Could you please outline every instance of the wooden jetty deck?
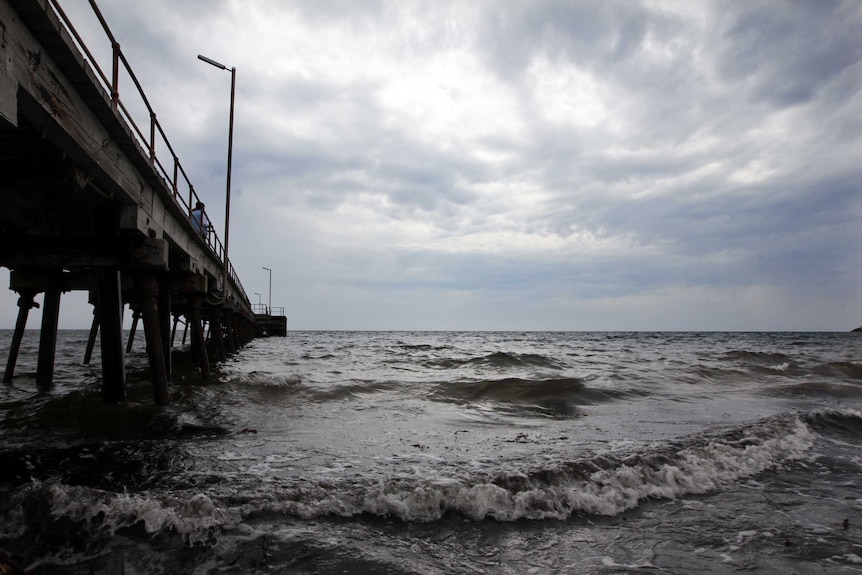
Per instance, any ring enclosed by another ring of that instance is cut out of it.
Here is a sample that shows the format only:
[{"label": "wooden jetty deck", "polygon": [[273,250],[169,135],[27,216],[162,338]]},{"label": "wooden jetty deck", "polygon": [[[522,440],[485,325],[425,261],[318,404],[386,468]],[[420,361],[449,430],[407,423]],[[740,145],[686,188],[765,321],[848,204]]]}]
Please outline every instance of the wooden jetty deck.
[{"label": "wooden jetty deck", "polygon": [[[108,73],[103,72],[56,0],[0,0],[0,265],[10,269],[10,287],[19,294],[18,318],[3,381],[11,381],[27,317],[37,294],[44,293],[36,380],[39,386],[51,386],[61,293],[73,290],[87,290],[95,310],[86,362],[99,332],[104,397],[107,402],[124,401],[126,380],[122,324],[123,308],[127,303],[143,323],[156,404],[168,403],[171,368],[172,330],[181,316],[191,328],[191,347],[204,378],[210,374],[210,356],[221,359],[256,336],[255,313],[216,233],[200,234],[190,217],[198,197],[132,69],[94,2],[90,2],[102,25],[113,56]],[[130,98],[149,112],[143,128],[133,120],[125,104]]]}]

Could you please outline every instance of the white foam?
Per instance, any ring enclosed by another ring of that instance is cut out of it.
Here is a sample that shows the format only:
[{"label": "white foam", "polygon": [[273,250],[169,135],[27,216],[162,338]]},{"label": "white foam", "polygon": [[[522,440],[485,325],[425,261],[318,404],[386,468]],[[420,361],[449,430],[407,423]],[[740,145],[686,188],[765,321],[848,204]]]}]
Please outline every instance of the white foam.
[{"label": "white foam", "polygon": [[47,486],[51,501],[51,512],[56,517],[67,517],[79,522],[84,528],[102,532],[112,536],[117,530],[141,523],[147,533],[152,534],[162,531],[173,530],[180,534],[189,545],[204,543],[212,539],[223,526],[236,523],[240,518],[236,512],[221,507],[206,495],[198,494],[188,499],[168,496],[158,499],[142,494],[118,494],[81,487],[69,486],[55,483]]},{"label": "white foam", "polygon": [[602,562],[604,567],[612,568],[617,571],[631,571],[654,570],[657,568],[652,564],[648,562],[638,564],[624,564],[618,563],[610,557],[603,557]]},{"label": "white foam", "polygon": [[248,454],[239,453],[232,451],[226,451],[216,457],[217,460],[222,461],[245,461],[254,460],[257,458],[255,456]]},{"label": "white foam", "polygon": [[[307,518],[328,515],[353,516],[366,513],[412,521],[434,521],[453,511],[475,520],[564,519],[576,513],[612,516],[634,507],[647,498],[677,499],[692,494],[702,494],[802,456],[813,442],[813,435],[799,419],[782,418],[752,425],[733,434],[696,438],[686,448],[675,450],[660,446],[622,458],[606,453],[580,462],[555,464],[541,459],[539,469],[508,469],[502,472],[486,464],[448,467],[445,460],[425,454],[406,465],[400,461],[400,472],[371,478],[348,473],[349,466],[337,465],[328,474],[319,469],[315,477],[291,477],[262,482],[258,479],[242,494],[242,504],[234,496],[231,508],[218,501],[216,491],[185,499],[183,495],[117,494],[55,484],[50,486],[53,512],[112,533],[118,529],[140,523],[149,534],[171,529],[183,534],[192,543],[210,538],[224,525],[236,523],[245,514],[268,510]],[[681,504],[687,508],[703,506],[701,502],[684,499]],[[758,533],[749,531],[739,533],[739,544]],[[225,452],[225,461],[241,461],[235,453]],[[273,457],[262,464],[281,464],[280,457]],[[585,478],[583,470],[592,466],[594,471]]]},{"label": "white foam", "polygon": [[[319,485],[312,481],[287,486],[279,493],[270,491],[264,504],[306,517],[330,514],[349,516],[365,513],[381,516],[391,516],[410,521],[435,521],[451,510],[476,520],[489,518],[505,521],[524,519],[564,519],[575,513],[614,515],[635,507],[645,498],[675,499],[690,494],[703,494],[729,483],[781,465],[787,460],[801,457],[814,441],[811,432],[799,419],[784,418],[750,426],[744,436],[706,438],[672,454],[648,453],[631,457],[618,464],[597,470],[587,477],[568,471],[564,464],[557,470],[546,463],[533,475],[527,471],[512,470],[504,475],[512,482],[494,480],[497,475],[479,466],[462,469],[459,476],[440,473],[435,477],[424,466],[418,465],[375,481],[330,482],[322,479]],[[703,504],[685,499],[682,505],[692,507]],[[757,536],[757,532],[743,532],[742,538]],[[596,461],[611,457],[599,456]]]}]

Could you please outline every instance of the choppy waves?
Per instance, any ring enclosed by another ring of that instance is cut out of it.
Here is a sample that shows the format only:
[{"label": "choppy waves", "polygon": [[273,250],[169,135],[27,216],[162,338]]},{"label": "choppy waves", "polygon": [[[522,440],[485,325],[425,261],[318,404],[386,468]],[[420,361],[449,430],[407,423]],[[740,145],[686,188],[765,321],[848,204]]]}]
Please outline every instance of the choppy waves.
[{"label": "choppy waves", "polygon": [[515,521],[525,519],[565,519],[575,515],[612,516],[636,507],[645,499],[672,499],[719,490],[731,483],[791,465],[793,461],[806,457],[817,435],[848,435],[858,438],[862,425],[862,413],[855,411],[831,411],[797,415],[786,414],[709,433],[702,433],[634,450],[600,452],[570,461],[551,461],[521,468],[484,469],[450,477],[429,472],[372,478],[350,477],[249,485],[215,484],[208,489],[149,491],[137,493],[116,493],[91,487],[66,485],[53,480],[35,481],[23,486],[2,505],[3,539],[21,538],[46,529],[89,538],[109,538],[122,529],[141,529],[149,534],[179,533],[188,546],[211,544],[221,531],[259,516],[280,516],[304,518],[375,516],[430,523],[453,513],[474,520]]},{"label": "choppy waves", "polygon": [[[736,532],[749,533],[752,521],[772,521],[775,501],[812,534],[794,539],[783,514],[769,531],[789,540],[815,542],[827,515],[837,532],[847,517],[853,525],[862,503],[853,489],[858,476],[862,413],[835,408],[858,405],[862,392],[858,339],[838,335],[728,334],[322,334],[308,333],[280,340],[259,340],[216,370],[217,381],[201,382],[188,374],[172,387],[173,403],[168,409],[151,406],[148,381],[132,382],[129,405],[103,406],[97,381],[89,376],[70,378],[47,394],[31,391],[31,378],[23,377],[0,393],[0,548],[20,551],[30,568],[66,565],[81,573],[92,562],[115,572],[132,552],[157,550],[155,556],[186,557],[215,548],[229,565],[248,533],[303,532],[321,548],[330,548],[331,527],[362,533],[360,546],[386,547],[399,537],[400,522],[414,522],[403,532],[449,532],[458,558],[468,546],[462,533],[504,530],[523,539],[548,529],[568,535],[583,527],[585,539],[612,532],[601,525],[628,525],[635,545],[640,541],[638,530],[667,524],[661,542],[696,532],[690,549],[711,549],[726,537],[726,518],[739,518]],[[683,508],[711,509],[711,521],[692,511],[691,527],[673,527]],[[402,556],[418,539],[405,537],[391,555]],[[393,539],[377,540],[380,525],[392,526]],[[619,541],[619,559],[627,557],[629,541]],[[750,503],[764,505],[743,520]],[[470,564],[470,571],[485,569],[481,561]],[[637,556],[624,564],[642,565]],[[538,560],[555,554],[539,551]],[[355,556],[349,544],[343,555]]]},{"label": "choppy waves", "polygon": [[633,452],[604,452],[573,461],[547,463],[540,467],[524,469],[504,469],[492,474],[481,473],[465,479],[434,479],[429,477],[389,478],[372,483],[306,485],[286,489],[267,504],[268,510],[308,517],[327,515],[352,516],[364,513],[410,521],[435,521],[450,513],[457,513],[474,520],[564,519],[574,514],[614,515],[635,507],[646,498],[676,498],[684,495],[706,493],[728,483],[779,467],[803,456],[813,443],[813,433],[799,416],[783,415],[713,434],[703,434]]},{"label": "choppy waves", "polygon": [[540,373],[527,377],[504,377],[484,379],[459,379],[439,381],[409,382],[395,380],[355,379],[325,384],[304,381],[300,378],[282,379],[265,374],[253,373],[246,376],[233,378],[227,382],[239,392],[265,402],[276,398],[293,403],[304,402],[320,403],[349,401],[362,396],[402,394],[406,397],[420,397],[430,401],[466,405],[491,402],[499,404],[504,408],[511,406],[534,407],[591,405],[625,399],[635,399],[651,396],[650,390],[621,386],[616,388],[590,386],[587,380],[575,377],[554,377]]}]

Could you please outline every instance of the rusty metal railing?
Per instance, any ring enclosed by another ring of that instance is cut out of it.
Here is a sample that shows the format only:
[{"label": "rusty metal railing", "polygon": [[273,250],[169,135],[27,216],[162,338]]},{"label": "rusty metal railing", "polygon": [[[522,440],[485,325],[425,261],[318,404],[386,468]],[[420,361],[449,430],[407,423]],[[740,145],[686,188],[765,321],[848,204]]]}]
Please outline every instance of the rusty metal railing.
[{"label": "rusty metal railing", "polygon": [[[111,75],[109,79],[61,6],[58,0],[49,0],[49,4],[74,40],[77,46],[85,55],[110,98],[111,106],[131,128],[135,136],[144,149],[151,164],[175,202],[185,213],[188,220],[192,224],[192,212],[200,199],[195,191],[187,173],[183,167],[139,81],[95,1],[88,1],[111,45],[112,59]],[[144,133],[125,104],[120,98],[120,70],[124,70],[134,85],[139,96],[149,115],[149,134]],[[224,246],[216,232],[205,234],[197,234],[219,260],[224,262]],[[227,259],[228,274],[236,289],[241,292],[245,302],[250,303],[247,295],[231,262]],[[169,154],[171,163],[170,170],[166,168],[157,152],[158,146],[164,146]]]}]

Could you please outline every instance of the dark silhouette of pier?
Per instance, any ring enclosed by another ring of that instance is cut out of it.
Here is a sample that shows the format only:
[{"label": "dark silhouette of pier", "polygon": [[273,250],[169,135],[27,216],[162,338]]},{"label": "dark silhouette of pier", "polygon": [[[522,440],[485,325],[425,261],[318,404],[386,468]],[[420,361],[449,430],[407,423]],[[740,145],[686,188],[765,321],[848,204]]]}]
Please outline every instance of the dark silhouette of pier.
[{"label": "dark silhouette of pier", "polygon": [[[197,227],[192,215],[199,198],[132,69],[93,0],[90,4],[102,26],[113,56],[108,72],[102,70],[56,0],[0,0],[0,265],[10,269],[10,288],[19,293],[18,316],[3,381],[11,382],[29,311],[43,293],[36,385],[51,387],[61,293],[87,289],[93,309],[93,324],[84,359],[88,363],[97,338],[101,351],[104,399],[109,402],[125,401],[126,380],[122,320],[125,304],[143,324],[155,403],[167,404],[172,367],[172,343],[179,320],[191,331],[191,350],[203,377],[209,377],[211,360],[221,360],[256,336],[255,313],[217,233]],[[134,120],[126,103],[149,114],[143,126]]]}]

